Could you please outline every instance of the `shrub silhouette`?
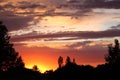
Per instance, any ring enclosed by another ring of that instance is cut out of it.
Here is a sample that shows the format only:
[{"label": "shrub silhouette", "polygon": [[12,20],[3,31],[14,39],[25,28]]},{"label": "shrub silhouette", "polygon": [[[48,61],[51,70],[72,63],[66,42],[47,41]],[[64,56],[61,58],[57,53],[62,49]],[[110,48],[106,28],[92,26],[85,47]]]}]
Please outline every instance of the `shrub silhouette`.
[{"label": "shrub silhouette", "polygon": [[4,26],[0,20],[0,70],[2,71],[6,71],[11,68],[20,67],[24,67],[24,64],[22,60],[21,56],[19,56],[18,51],[17,53],[13,47],[13,43],[12,45],[9,41],[10,37],[8,34],[8,31],[5,25]]},{"label": "shrub silhouette", "polygon": [[39,69],[37,65],[34,65],[32,69],[34,71],[39,71]]}]

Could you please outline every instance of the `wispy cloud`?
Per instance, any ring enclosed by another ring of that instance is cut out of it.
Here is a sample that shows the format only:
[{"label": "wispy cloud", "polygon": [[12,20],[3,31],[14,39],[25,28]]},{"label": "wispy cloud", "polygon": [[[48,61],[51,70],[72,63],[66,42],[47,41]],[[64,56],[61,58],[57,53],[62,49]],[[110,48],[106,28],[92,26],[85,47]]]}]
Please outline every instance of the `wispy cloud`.
[{"label": "wispy cloud", "polygon": [[[21,41],[35,39],[46,39],[47,37],[48,41],[50,38],[50,42],[52,40],[56,40],[56,42],[58,37],[59,39],[57,40],[60,40],[60,38],[65,37],[67,41],[68,40],[71,40],[76,39],[74,40],[79,39],[93,39],[106,38],[115,37],[119,37],[120,35],[120,29],[109,29],[111,30],[101,31],[80,31],[72,32],[74,31],[66,32],[59,32],[55,33],[43,34],[38,34],[31,36],[28,34],[20,36],[19,36],[12,38],[12,41]],[[28,35],[30,36],[27,36]],[[70,37],[72,38],[69,38]]]}]

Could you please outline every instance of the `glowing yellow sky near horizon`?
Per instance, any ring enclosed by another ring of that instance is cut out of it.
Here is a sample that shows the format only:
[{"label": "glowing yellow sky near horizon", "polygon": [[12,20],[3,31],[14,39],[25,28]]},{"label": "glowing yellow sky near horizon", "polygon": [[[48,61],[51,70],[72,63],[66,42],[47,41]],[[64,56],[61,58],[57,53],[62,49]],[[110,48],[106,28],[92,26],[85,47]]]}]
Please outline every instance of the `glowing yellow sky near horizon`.
[{"label": "glowing yellow sky near horizon", "polygon": [[[68,56],[70,56],[71,60],[74,58],[76,59],[76,63],[79,65],[87,65],[89,64],[93,66],[97,66],[99,64],[103,64],[104,62],[104,55],[100,61],[98,58],[97,58],[93,60],[90,59],[89,61],[88,58],[90,56],[82,56],[82,53],[80,56],[79,53],[74,53],[76,52],[72,53],[71,51],[68,53],[65,52],[70,50],[70,48],[68,46],[75,44],[73,42],[63,43],[58,42],[54,43],[56,42],[48,43],[50,42],[46,43],[42,43],[42,42],[38,44],[36,43],[38,42],[34,42],[30,41],[32,42],[26,43],[26,45],[22,46],[15,46],[15,49],[19,52],[22,57],[24,62],[25,62],[25,67],[28,68],[33,69],[31,68],[35,65],[37,65],[41,73],[42,71],[42,73],[45,72],[47,70],[54,70],[58,68],[58,65],[57,60],[59,56],[62,56],[64,59],[64,65],[65,63],[65,58]],[[85,45],[82,46],[84,49],[84,46],[88,46],[90,47],[94,46],[93,47],[100,44],[104,46],[102,47],[105,47],[106,48],[109,43],[113,43],[111,39],[111,41],[107,40],[105,41],[101,41],[97,40],[99,41],[94,41]],[[76,47],[73,48],[77,51],[78,50],[81,50],[77,48],[81,46],[79,46]],[[61,49],[62,51],[62,52],[60,51]],[[95,57],[94,54],[93,56]],[[50,48],[52,49],[49,49]],[[100,56],[99,57],[100,59]]]},{"label": "glowing yellow sky near horizon", "polygon": [[[19,50],[16,46],[17,51],[22,55],[23,59],[25,62],[27,68],[31,68],[35,65],[37,65],[39,68],[41,72],[52,69],[54,70],[58,67],[57,63],[57,59],[61,54],[64,58],[65,60],[66,56],[70,56],[72,60],[72,58],[76,58],[76,63],[79,64],[89,64],[95,66],[98,64],[100,64],[104,63],[104,54],[107,53],[107,49],[105,53],[101,54],[95,54],[89,53],[92,55],[86,54],[90,52],[89,51],[84,54],[84,56],[81,55],[83,55],[82,51],[79,55],[78,49],[79,50],[85,49],[84,48],[83,46],[77,46],[73,48],[71,48],[78,52],[77,53],[73,51],[73,54],[70,48],[66,46],[69,46],[77,42],[82,42],[86,41],[86,39],[70,41],[69,40],[67,41],[62,40],[62,42],[60,41],[45,41],[41,39],[37,39],[35,40],[31,40],[21,41],[20,43],[25,45],[20,47],[20,49]],[[36,34],[41,34],[41,33],[45,34],[54,33],[62,31],[64,32],[65,31],[101,31],[109,29],[113,25],[117,25],[119,21],[120,20],[113,17],[115,16],[111,14],[111,16],[106,14],[102,15],[98,15],[94,13],[95,14],[91,14],[91,16],[85,16],[81,18],[75,19],[71,19],[71,17],[65,16],[55,16],[53,17],[49,16],[45,17],[41,20],[39,20],[39,17],[34,18],[35,20],[38,19],[38,23],[34,24],[36,25],[31,25],[22,29],[15,31],[10,32],[13,36],[20,35],[28,34],[34,32],[38,33]],[[112,39],[104,39],[98,39],[95,41],[92,40],[93,42],[86,45],[87,47],[86,48],[93,47],[99,47],[100,44],[102,47],[106,47],[104,46],[107,45],[112,42]],[[96,48],[92,51],[96,51]],[[100,55],[96,57],[94,55]],[[102,41],[100,43],[100,40],[104,40]],[[34,35],[34,34],[35,33],[31,34]],[[92,58],[95,57],[94,59]],[[87,59],[89,58],[90,60]],[[108,41],[110,40],[110,42]],[[106,26],[107,25],[109,26]],[[87,52],[87,49],[86,50]]]},{"label": "glowing yellow sky near horizon", "polygon": [[[42,34],[55,34],[61,32],[66,32],[73,31],[71,32],[82,31],[103,31],[111,29],[111,27],[120,25],[120,9],[111,9],[91,8],[85,7],[89,11],[85,12],[83,8],[78,8],[75,6],[71,5],[68,6],[68,8],[67,7],[63,8],[56,8],[59,7],[55,5],[61,5],[63,1],[64,2],[68,1],[70,0],[33,0],[3,0],[5,1],[0,3],[0,9],[5,8],[1,11],[4,12],[0,16],[0,17],[5,18],[11,21],[12,20],[18,18],[18,20],[21,20],[21,18],[30,19],[32,20],[27,20],[25,24],[29,24],[25,26],[21,25],[16,26],[19,27],[23,26],[24,27],[17,29],[19,30],[14,30],[9,32],[11,37],[17,37],[21,36],[25,38],[30,36],[34,36]],[[14,41],[16,51],[18,51],[22,57],[22,58],[25,63],[25,67],[32,69],[33,65],[37,65],[40,71],[40,72],[44,72],[47,70],[51,70],[51,69],[55,70],[58,66],[57,60],[59,56],[65,57],[64,58],[64,63],[67,56],[70,56],[71,60],[74,58],[76,59],[76,63],[80,65],[83,64],[89,64],[95,66],[99,64],[105,63],[104,58],[105,54],[107,54],[107,45],[111,43],[112,43],[115,38],[107,38],[87,39],[81,39],[65,40],[63,39],[68,39],[73,37],[68,37],[64,36],[66,37],[58,37],[54,39],[60,39],[58,40],[48,40],[51,38],[45,38],[47,39],[42,38],[38,39],[34,38],[35,39],[30,38],[24,41]],[[80,4],[84,4],[85,3],[83,2],[87,0],[82,0],[76,5]],[[59,14],[57,13],[62,13],[62,15],[57,15]],[[74,6],[73,7],[73,9],[69,8],[70,7]],[[45,8],[40,7],[40,6],[44,6]],[[15,27],[17,23],[16,22],[15,26],[11,27]],[[52,15],[56,15],[57,16],[52,16]],[[70,3],[66,3],[66,5],[68,4]],[[63,15],[67,15],[65,16],[61,16]],[[60,2],[60,4],[57,3]]]},{"label": "glowing yellow sky near horizon", "polygon": [[[96,66],[97,64],[101,64],[104,63],[104,54],[107,53],[107,49],[106,52],[103,54],[94,54],[90,53],[91,55],[87,54],[89,51],[84,54],[84,56],[81,55],[83,54],[82,52],[79,54],[78,50],[81,50],[85,48],[82,46],[77,46],[71,49],[76,49],[74,50],[78,52],[77,53],[73,51],[73,54],[70,48],[66,47],[66,45],[68,46],[73,44],[76,42],[82,42],[82,40],[66,41],[62,40],[62,42],[60,41],[45,41],[41,39],[37,39],[35,40],[23,41],[19,42],[25,44],[23,48],[25,47],[25,49],[17,49],[23,57],[23,59],[25,62],[27,68],[31,68],[35,65],[37,65],[39,68],[41,72],[46,72],[44,71],[52,69],[54,70],[58,67],[57,63],[57,59],[61,54],[64,58],[65,60],[66,56],[69,56],[73,58],[76,58],[76,63],[79,64],[88,64]],[[92,13],[92,16],[85,17],[78,19],[71,19],[71,17],[66,16],[59,16],[49,17],[51,16],[45,17],[41,20],[35,25],[32,25],[23,29],[16,31],[10,32],[14,35],[22,35],[26,34],[31,33],[34,31],[38,33],[36,34],[41,34],[41,33],[45,34],[54,33],[62,31],[99,31],[110,29],[111,26],[105,26],[110,24],[115,25],[113,24],[117,25],[117,21],[119,21],[118,19],[114,19],[111,13],[111,17],[105,14],[106,15],[93,15]],[[99,40],[103,40],[101,39],[99,39],[95,42],[94,42],[87,44],[87,46],[92,47],[99,47],[95,45],[107,45],[112,42],[109,42],[110,39],[104,43],[101,41],[100,43]],[[93,58],[92,60],[92,54],[94,58],[95,57],[94,55],[102,55],[98,57],[98,56],[94,59]],[[115,23],[109,23],[113,21],[113,22],[116,21]],[[97,50],[95,49],[94,49],[93,52]],[[83,41],[86,41],[84,38]],[[36,18],[34,19],[38,19],[40,18]],[[107,39],[103,39],[104,42],[104,40],[106,40]],[[87,59],[89,58],[90,60]]]}]

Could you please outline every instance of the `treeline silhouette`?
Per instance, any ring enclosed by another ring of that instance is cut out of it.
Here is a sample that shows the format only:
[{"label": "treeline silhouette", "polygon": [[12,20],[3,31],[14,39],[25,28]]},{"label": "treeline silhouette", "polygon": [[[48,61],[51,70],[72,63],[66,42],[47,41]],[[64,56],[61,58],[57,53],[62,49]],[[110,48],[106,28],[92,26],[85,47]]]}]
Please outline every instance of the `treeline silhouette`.
[{"label": "treeline silhouette", "polygon": [[108,46],[108,53],[105,57],[105,64],[98,64],[97,68],[90,65],[80,65],[76,64],[75,59],[71,60],[69,56],[67,56],[65,65],[63,65],[63,57],[61,56],[59,56],[58,61],[58,67],[55,71],[51,70],[46,71],[45,73],[41,73],[36,65],[33,66],[33,69],[28,69],[24,67],[25,63],[23,61],[21,56],[19,56],[19,53],[15,51],[14,47],[13,49],[13,44],[9,42],[10,36],[8,35],[8,31],[5,25],[4,26],[1,20],[0,23],[0,80],[120,80],[120,75],[119,77],[120,69],[120,49],[119,42],[116,38],[115,40],[115,44],[113,46],[112,44]]}]

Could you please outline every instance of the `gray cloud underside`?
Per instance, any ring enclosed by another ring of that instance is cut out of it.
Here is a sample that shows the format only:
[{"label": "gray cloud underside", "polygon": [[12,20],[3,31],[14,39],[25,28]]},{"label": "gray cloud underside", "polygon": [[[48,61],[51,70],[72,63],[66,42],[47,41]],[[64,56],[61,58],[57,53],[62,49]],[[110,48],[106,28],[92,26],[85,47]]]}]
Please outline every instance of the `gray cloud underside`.
[{"label": "gray cloud underside", "polygon": [[43,34],[31,36],[29,34],[20,36],[14,37],[10,40],[15,41],[22,41],[34,39],[41,39],[48,38],[49,41],[49,38],[54,40],[55,37],[56,41],[58,37],[59,38],[66,37],[66,40],[68,38],[68,40],[72,40],[68,37],[73,37],[72,39],[75,38],[75,40],[78,39],[91,39],[104,38],[115,37],[119,37],[120,35],[120,29],[110,29],[112,30],[100,31],[82,31],[72,32],[74,31],[68,32],[60,32],[52,34],[53,33],[49,34]]},{"label": "gray cloud underside", "polygon": [[99,8],[113,8],[117,9],[120,8],[120,4],[119,6],[120,3],[120,0],[90,0],[92,1],[88,0],[90,1],[87,0],[87,5],[88,7]]},{"label": "gray cloud underside", "polygon": [[[47,16],[71,16],[71,18],[77,17],[75,18],[77,19],[80,15],[80,17],[83,16],[89,16],[89,12],[92,12],[92,9],[97,8],[110,8],[119,9],[120,7],[120,0],[70,0],[66,2],[66,1],[63,0],[62,0],[62,3],[63,3],[63,1],[65,2],[62,5],[59,0],[59,5],[58,2],[58,0],[57,1],[58,6],[54,5],[55,6],[57,7],[54,9],[52,8],[48,10],[49,9],[47,9],[49,5],[42,4],[38,3],[32,3],[28,1],[19,1],[18,4],[20,5],[15,5],[12,3],[6,3],[5,5],[1,6],[0,7],[0,20],[4,22],[7,26],[9,30],[10,31],[14,30],[18,30],[25,27],[29,26],[28,22],[33,21],[33,18],[36,16],[42,17]],[[65,12],[56,12],[56,9],[66,9],[66,8],[74,11],[75,10],[77,9],[77,11],[73,13]],[[42,9],[46,10],[46,11],[42,13],[34,12],[34,9],[38,8],[36,9]],[[26,11],[20,12],[16,12],[17,9],[25,10],[28,9],[27,13]],[[6,0],[0,0],[1,2],[4,1],[8,1]],[[24,15],[27,15],[27,17],[24,17]],[[73,8],[75,9],[70,9]],[[55,4],[55,2],[53,3]]]},{"label": "gray cloud underside", "polygon": [[113,26],[110,28],[115,29],[120,29],[120,24],[116,26]]},{"label": "gray cloud underside", "polygon": [[120,7],[119,3],[120,5],[120,0],[69,0],[71,1],[66,2],[68,3],[62,4],[59,6],[60,8],[64,7],[77,8],[79,9],[84,8],[82,9],[87,8],[112,8],[119,9]]},{"label": "gray cloud underside", "polygon": [[19,16],[9,17],[5,16],[7,17],[4,17],[0,18],[0,21],[3,21],[4,25],[5,24],[9,31],[22,29],[23,28],[29,26],[28,22],[32,21],[33,19],[33,17],[32,16],[24,17]]}]

